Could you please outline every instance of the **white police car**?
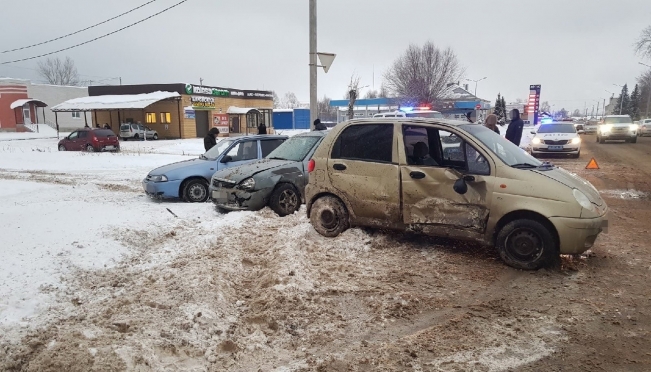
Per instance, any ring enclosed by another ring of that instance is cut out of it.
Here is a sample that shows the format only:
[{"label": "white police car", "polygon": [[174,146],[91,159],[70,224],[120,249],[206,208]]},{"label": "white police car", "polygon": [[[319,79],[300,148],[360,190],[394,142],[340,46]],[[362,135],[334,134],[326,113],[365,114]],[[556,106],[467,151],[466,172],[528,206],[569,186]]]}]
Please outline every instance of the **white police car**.
[{"label": "white police car", "polygon": [[573,123],[569,122],[553,122],[540,125],[537,130],[531,132],[534,136],[529,147],[529,151],[533,157],[546,154],[563,154],[570,155],[575,158],[580,157],[581,143],[581,139]]}]

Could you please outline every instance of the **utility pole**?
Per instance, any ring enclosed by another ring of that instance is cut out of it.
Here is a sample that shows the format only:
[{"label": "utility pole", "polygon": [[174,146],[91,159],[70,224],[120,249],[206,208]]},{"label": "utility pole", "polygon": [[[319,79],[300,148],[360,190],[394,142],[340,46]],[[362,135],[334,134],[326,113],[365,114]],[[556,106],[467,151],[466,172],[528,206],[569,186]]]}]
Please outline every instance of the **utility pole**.
[{"label": "utility pole", "polygon": [[[646,84],[647,90],[647,99],[646,114],[646,118],[649,118],[649,112],[651,101],[651,81],[647,80]],[[638,62],[639,64],[644,66],[648,68],[651,68],[651,66],[641,62]]]},{"label": "utility pole", "polygon": [[121,86],[122,84],[122,79],[123,78],[119,77],[119,82]]},{"label": "utility pole", "polygon": [[318,114],[317,105],[317,40],[317,0],[309,0],[309,56],[310,78],[310,128],[314,131],[314,122],[317,118]]},{"label": "utility pole", "polygon": [[199,79],[200,83],[200,86],[203,86],[203,79],[201,78]]}]

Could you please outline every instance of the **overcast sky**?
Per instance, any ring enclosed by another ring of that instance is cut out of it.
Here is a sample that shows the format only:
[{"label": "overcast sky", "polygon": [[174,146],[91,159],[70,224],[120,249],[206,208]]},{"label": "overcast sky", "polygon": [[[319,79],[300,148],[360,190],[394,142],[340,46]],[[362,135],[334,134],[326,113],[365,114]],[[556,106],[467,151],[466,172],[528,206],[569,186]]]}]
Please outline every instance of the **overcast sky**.
[{"label": "overcast sky", "polygon": [[[478,84],[478,96],[491,100],[500,92],[510,101],[527,98],[529,84],[542,84],[542,100],[554,104],[554,109],[590,107],[610,95],[605,90],[620,93],[613,83],[633,85],[644,68],[631,48],[643,28],[651,24],[651,0],[598,1],[594,0],[395,0],[320,0],[318,6],[319,51],[336,53],[337,57],[329,73],[319,72],[319,94],[341,99],[352,73],[360,74],[363,84],[379,88],[383,73],[410,43],[422,44],[429,39],[441,47],[453,47],[466,71],[466,77],[473,79],[488,78]],[[197,84],[202,77],[205,85],[235,88],[275,90],[279,95],[292,90],[304,103],[309,100],[308,41],[308,0],[190,0],[177,8],[117,34],[60,54],[74,59],[83,80],[97,80],[121,76],[124,84],[189,82]],[[36,43],[90,26],[146,2],[142,0],[33,0],[28,2],[0,0],[0,51]],[[18,52],[0,54],[0,62],[42,54],[88,40],[148,16],[180,0],[159,0],[140,10],[96,28],[56,42]],[[0,75],[40,80],[32,69],[36,67],[36,60],[0,66]]]}]

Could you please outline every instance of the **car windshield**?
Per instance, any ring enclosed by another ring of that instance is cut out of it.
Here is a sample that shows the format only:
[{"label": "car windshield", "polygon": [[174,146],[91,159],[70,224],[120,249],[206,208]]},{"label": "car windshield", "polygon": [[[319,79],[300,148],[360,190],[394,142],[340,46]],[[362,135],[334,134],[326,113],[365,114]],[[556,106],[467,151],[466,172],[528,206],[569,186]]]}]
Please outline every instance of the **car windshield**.
[{"label": "car windshield", "polygon": [[632,119],[630,117],[626,116],[624,117],[606,117],[604,121],[605,124],[619,124],[621,123],[626,124],[630,124],[632,123]]},{"label": "car windshield", "polygon": [[406,114],[407,117],[432,118],[443,118],[443,115],[439,112],[411,112]]},{"label": "car windshield", "polygon": [[500,159],[509,166],[523,168],[529,167],[533,168],[541,166],[543,163],[526,152],[503,137],[497,134],[493,131],[481,125],[465,124],[459,127],[474,137],[488,148]]},{"label": "car windshield", "polygon": [[324,137],[316,136],[295,136],[286,141],[270,153],[267,157],[269,159],[276,159],[296,161],[303,161],[308,154],[319,140]]},{"label": "car windshield", "polygon": [[235,141],[233,140],[222,140],[215,146],[210,149],[203,155],[202,154],[202,158],[206,158],[212,160],[216,160],[224,151],[230,147],[230,145]]},{"label": "car windshield", "polygon": [[537,133],[576,133],[576,130],[573,124],[543,124],[538,128]]}]

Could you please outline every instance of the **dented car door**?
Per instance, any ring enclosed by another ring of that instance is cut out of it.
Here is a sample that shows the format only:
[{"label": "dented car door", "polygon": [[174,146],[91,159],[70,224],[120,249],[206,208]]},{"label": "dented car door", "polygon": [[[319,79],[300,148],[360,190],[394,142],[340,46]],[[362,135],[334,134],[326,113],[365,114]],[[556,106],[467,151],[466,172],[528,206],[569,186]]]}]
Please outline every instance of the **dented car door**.
[{"label": "dented car door", "polygon": [[[481,233],[485,231],[489,213],[489,200],[494,181],[493,175],[494,167],[485,156],[458,134],[425,125],[410,125],[404,124],[402,132],[401,164],[400,168],[402,188],[402,214],[404,224],[415,230],[428,230],[437,229],[437,235],[461,237],[468,232]],[[460,193],[459,188],[455,189],[455,184],[465,183],[464,193]]]}]

